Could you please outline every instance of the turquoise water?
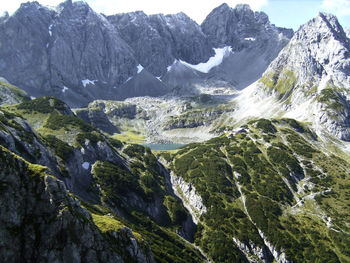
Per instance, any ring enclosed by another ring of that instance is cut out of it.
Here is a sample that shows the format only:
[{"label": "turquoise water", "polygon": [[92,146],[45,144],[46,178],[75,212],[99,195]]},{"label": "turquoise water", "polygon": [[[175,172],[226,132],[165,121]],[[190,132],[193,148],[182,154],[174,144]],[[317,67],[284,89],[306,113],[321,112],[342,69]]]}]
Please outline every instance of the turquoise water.
[{"label": "turquoise water", "polygon": [[143,144],[143,146],[148,147],[152,150],[158,151],[162,151],[173,150],[177,149],[185,145],[186,144]]}]

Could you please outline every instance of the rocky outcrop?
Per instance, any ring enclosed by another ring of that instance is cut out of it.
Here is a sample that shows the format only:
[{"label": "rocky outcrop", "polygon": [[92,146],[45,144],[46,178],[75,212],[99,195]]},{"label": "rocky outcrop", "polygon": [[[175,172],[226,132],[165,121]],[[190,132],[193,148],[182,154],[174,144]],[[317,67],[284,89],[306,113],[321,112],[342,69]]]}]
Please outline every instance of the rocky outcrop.
[{"label": "rocky outcrop", "polygon": [[0,77],[0,105],[8,105],[17,104],[22,102],[26,100],[30,100],[30,98],[26,92],[12,85],[5,79]]},{"label": "rocky outcrop", "polygon": [[99,129],[104,132],[111,134],[118,132],[118,130],[109,120],[107,116],[101,109],[97,108],[87,108],[85,109],[79,109],[75,111],[78,117],[82,119],[86,122]]},{"label": "rocky outcrop", "polygon": [[0,234],[1,238],[0,245],[0,259],[4,262],[113,262],[128,262],[133,259],[137,262],[154,262],[152,253],[146,243],[140,244],[129,229],[125,229],[118,232],[111,231],[107,238],[96,226],[87,210],[81,207],[79,201],[67,192],[63,183],[45,173],[45,166],[33,165],[14,155],[0,145],[0,181],[1,187],[0,204]]},{"label": "rocky outcrop", "polygon": [[[238,239],[234,237],[233,240],[233,241],[237,246],[244,254],[248,259],[251,262],[271,262],[271,255],[267,250],[266,252],[266,247],[262,248],[261,248],[257,246],[252,242],[250,241],[248,245],[242,242]],[[260,260],[258,261],[253,257],[256,257]]]},{"label": "rocky outcrop", "polygon": [[274,246],[274,245],[270,243],[261,230],[259,230],[259,233],[261,237],[264,241],[265,245],[268,247],[273,256],[276,261],[276,262],[281,263],[291,263],[291,261],[286,258],[286,254],[282,251]]},{"label": "rocky outcrop", "polygon": [[11,151],[21,156],[30,162],[40,164],[49,167],[54,175],[59,176],[60,174],[58,167],[56,156],[50,151],[42,141],[35,133],[30,126],[27,121],[20,117],[13,115],[9,115],[7,111],[0,110],[0,143],[5,147]]},{"label": "rocky outcrop", "polygon": [[203,204],[201,196],[199,196],[196,192],[196,190],[192,183],[188,183],[184,181],[182,177],[176,176],[172,171],[170,174],[170,179],[174,193],[182,200],[183,204],[190,213],[192,216],[193,222],[197,225],[201,216],[201,215],[207,212],[207,207]]},{"label": "rocky outcrop", "polygon": [[117,118],[121,118],[134,119],[136,116],[138,110],[137,109],[137,105],[126,102],[112,101],[106,101],[98,100],[89,104],[89,109],[92,108],[97,108],[103,110],[103,111],[108,117],[113,118],[113,117]]},{"label": "rocky outcrop", "polygon": [[177,116],[172,116],[169,120],[165,125],[164,130],[178,129],[185,128],[195,128],[201,126],[208,126],[214,122],[216,120],[224,113],[231,112],[235,110],[233,109],[226,109],[214,108],[216,109],[208,110],[198,110],[186,112],[187,113]]}]

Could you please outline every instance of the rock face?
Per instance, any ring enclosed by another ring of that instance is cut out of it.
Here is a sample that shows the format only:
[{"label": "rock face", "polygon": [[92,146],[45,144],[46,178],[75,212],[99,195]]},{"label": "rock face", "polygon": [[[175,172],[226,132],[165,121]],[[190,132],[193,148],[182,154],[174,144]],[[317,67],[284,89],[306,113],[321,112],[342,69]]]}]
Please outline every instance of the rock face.
[{"label": "rock face", "polygon": [[127,78],[136,73],[137,69],[137,63],[130,48],[120,37],[105,17],[94,12],[85,2],[73,2],[69,0],[59,5],[54,11],[40,5],[36,2],[22,4],[15,14],[3,20],[0,25],[0,37],[1,41],[0,52],[0,73],[12,83],[22,88],[34,96],[51,95],[65,99],[70,105],[75,106],[85,105],[90,101],[97,98],[117,98],[114,87],[119,87]]},{"label": "rock face", "polygon": [[222,4],[211,12],[204,21],[201,26],[202,30],[210,39],[216,47],[225,46],[231,46],[233,54],[226,58],[220,66],[212,70],[212,76],[219,78],[225,79],[233,83],[239,88],[245,87],[260,78],[272,60],[277,56],[279,52],[288,42],[293,33],[290,29],[277,28],[269,22],[268,16],[262,12],[253,12],[248,5],[238,5],[233,9],[226,4]]},{"label": "rock face", "polygon": [[182,177],[178,177],[172,173],[171,172],[170,177],[171,184],[175,194],[182,200],[184,205],[191,214],[192,216],[193,222],[197,224],[202,214],[206,213],[207,209],[203,203],[202,200],[201,196],[196,193],[196,190],[194,186],[190,183],[185,182]]},{"label": "rock face", "polygon": [[[350,140],[350,122],[347,120],[350,113],[348,104],[350,84],[350,40],[346,35],[343,29],[335,16],[321,12],[317,17],[311,20],[299,29],[293,37],[288,45],[281,51],[279,55],[271,64],[265,73],[261,81],[264,87],[271,91],[276,93],[279,99],[286,102],[289,106],[287,108],[288,112],[287,116],[303,120],[312,121],[316,128],[323,128],[340,139],[346,140]],[[309,113],[305,115],[305,107],[307,107]]]},{"label": "rock face", "polygon": [[171,65],[175,59],[181,59],[193,64],[205,61],[213,54],[212,46],[207,37],[202,31],[199,25],[182,12],[174,15],[163,15],[161,14],[148,16],[144,13],[140,11],[126,14],[118,14],[113,16],[109,16],[108,20],[115,26],[122,37],[133,49],[136,57],[140,64],[146,68],[150,72],[156,76],[162,76],[166,71],[167,66]]},{"label": "rock face", "polygon": [[1,166],[0,172],[1,192],[0,236],[2,237],[0,243],[0,259],[4,262],[85,262],[127,262],[131,259],[137,262],[155,262],[149,247],[139,243],[135,238],[130,230],[123,230],[118,233],[114,232],[109,236],[111,243],[106,239],[94,224],[90,214],[80,206],[79,201],[68,194],[63,183],[44,173],[45,167],[30,164],[17,157],[1,146],[0,152]]}]

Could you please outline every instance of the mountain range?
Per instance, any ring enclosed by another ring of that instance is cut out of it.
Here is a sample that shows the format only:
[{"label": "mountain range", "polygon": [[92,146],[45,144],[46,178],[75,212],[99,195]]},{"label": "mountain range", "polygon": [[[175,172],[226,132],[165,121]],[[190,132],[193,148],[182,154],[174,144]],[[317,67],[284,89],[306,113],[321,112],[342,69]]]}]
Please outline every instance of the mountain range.
[{"label": "mountain range", "polygon": [[[68,102],[72,106],[85,106],[90,102],[97,99],[122,99],[138,96],[159,96],[170,92],[178,83],[170,80],[177,79],[178,74],[190,77],[189,81],[200,74],[200,79],[207,78],[223,79],[239,87],[258,79],[278,53],[287,43],[293,32],[272,26],[264,13],[254,12],[245,4],[234,9],[225,4],[215,9],[200,26],[183,13],[172,15],[154,15],[148,16],[142,12],[137,12],[106,17],[95,12],[85,2],[74,2],[67,0],[52,10],[35,2],[24,3],[12,16],[2,18],[0,28],[1,41],[0,54],[0,75],[26,91],[32,96],[47,95],[55,96]],[[194,65],[204,62],[216,54],[212,48],[220,48],[231,45],[232,55],[228,54],[224,65],[217,69],[220,72],[202,76],[200,71],[186,67],[178,72],[174,69],[168,70],[176,61],[181,61]],[[222,32],[217,28],[227,28],[228,32]],[[251,70],[247,70],[251,63],[256,64]],[[11,51],[15,49],[16,55]],[[244,64],[239,62],[245,60]]]},{"label": "mountain range", "polygon": [[[271,24],[266,13],[252,11],[248,5],[238,5],[233,9],[225,3],[214,9],[200,25],[183,13],[147,15],[143,11],[107,16],[97,13],[84,2],[67,0],[53,9],[34,2],[25,3],[12,15],[5,14],[0,21],[0,260],[4,262],[350,262],[350,147],[350,32],[341,26],[334,14],[320,13],[295,31]],[[160,145],[163,150],[153,150]]]}]

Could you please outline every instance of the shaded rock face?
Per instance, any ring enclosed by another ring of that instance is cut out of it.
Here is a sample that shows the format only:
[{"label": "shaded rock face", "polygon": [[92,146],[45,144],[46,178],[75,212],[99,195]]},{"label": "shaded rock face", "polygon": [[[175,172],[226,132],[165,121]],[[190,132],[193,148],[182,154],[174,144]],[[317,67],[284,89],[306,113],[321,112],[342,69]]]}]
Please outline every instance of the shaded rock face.
[{"label": "shaded rock face", "polygon": [[147,96],[155,97],[164,95],[170,92],[172,90],[168,86],[164,84],[161,80],[155,77],[151,74],[144,68],[142,71],[122,85],[118,92],[118,99],[125,99],[130,97]]},{"label": "shaded rock face", "polygon": [[40,171],[41,167],[30,164],[16,157],[4,148],[0,147],[0,177],[1,189],[0,208],[1,212],[0,217],[0,258],[2,262],[129,262],[130,258],[138,262],[155,262],[149,247],[138,243],[130,230],[118,233],[114,232],[107,240],[94,224],[89,213],[81,207],[79,201],[68,194],[62,182]]},{"label": "shaded rock face", "polygon": [[107,116],[102,110],[96,108],[94,109],[85,108],[87,109],[81,109],[76,111],[77,116],[84,120],[84,121],[101,130],[107,133],[112,134],[118,132],[118,130],[109,120]]},{"label": "shaded rock face", "polygon": [[144,13],[140,11],[131,13],[113,15],[108,17],[108,20],[115,26],[122,37],[133,49],[136,57],[140,64],[145,67],[148,71],[156,76],[161,76],[166,72],[166,68],[173,63],[175,59],[181,59],[193,64],[205,61],[213,54],[212,46],[207,37],[202,31],[198,24],[183,13],[179,13],[174,15],[163,15],[161,14],[148,16]]},{"label": "shaded rock face", "polygon": [[2,21],[0,25],[0,73],[11,82],[27,91],[33,96],[50,95],[65,99],[72,106],[86,105],[90,101],[97,98],[116,98],[114,86],[118,87],[130,76],[137,72],[137,63],[129,46],[122,40],[113,27],[103,16],[96,13],[86,4],[82,2],[73,2],[69,0],[59,5],[54,11],[40,5],[36,2],[22,4],[15,14]]}]

